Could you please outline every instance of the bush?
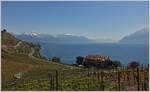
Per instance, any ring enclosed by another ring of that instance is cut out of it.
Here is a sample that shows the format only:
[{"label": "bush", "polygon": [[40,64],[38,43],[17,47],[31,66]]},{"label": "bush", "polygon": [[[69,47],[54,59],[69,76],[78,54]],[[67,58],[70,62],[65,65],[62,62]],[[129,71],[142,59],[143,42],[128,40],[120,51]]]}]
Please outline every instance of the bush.
[{"label": "bush", "polygon": [[112,64],[113,68],[121,67],[121,62],[119,61],[112,61]]},{"label": "bush", "polygon": [[80,56],[76,57],[76,62],[78,65],[82,65],[84,60],[84,57]]},{"label": "bush", "polygon": [[58,57],[53,57],[52,60],[52,62],[55,62],[60,63],[60,58]]},{"label": "bush", "polygon": [[128,64],[128,68],[134,69],[138,67],[140,65],[139,62],[133,61]]}]

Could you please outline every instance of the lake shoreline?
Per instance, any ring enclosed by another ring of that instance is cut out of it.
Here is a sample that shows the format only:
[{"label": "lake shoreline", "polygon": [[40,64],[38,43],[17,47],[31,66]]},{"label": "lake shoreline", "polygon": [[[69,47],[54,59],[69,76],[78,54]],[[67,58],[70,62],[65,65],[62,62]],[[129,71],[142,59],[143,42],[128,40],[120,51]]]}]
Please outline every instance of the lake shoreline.
[{"label": "lake shoreline", "polygon": [[[60,57],[62,62],[62,64],[70,64],[68,65],[76,64],[76,62],[75,61],[77,56],[85,56],[89,54],[94,54],[107,55],[111,57],[112,57],[113,60],[118,60],[122,62],[123,62],[124,65],[127,65],[127,62],[135,60],[140,61],[140,63],[148,64],[148,50],[147,45],[136,45],[130,44],[126,45],[122,44],[40,44],[41,46],[40,52],[42,56],[46,57],[48,60],[48,58],[52,58],[54,56]],[[111,51],[116,52],[117,55],[115,55],[110,52],[113,52]],[[143,53],[145,56],[142,55],[142,52],[144,52]],[[126,58],[131,58],[127,60],[126,59]],[[141,52],[142,48],[144,50]],[[101,53],[96,53],[98,52],[103,52]],[[90,49],[89,50],[89,51],[86,50]],[[118,51],[119,49],[120,51],[120,52]],[[80,49],[82,50],[77,50]],[[122,49],[122,54],[121,52]],[[126,55],[123,55],[124,54]],[[125,56],[127,57],[124,57]]]}]

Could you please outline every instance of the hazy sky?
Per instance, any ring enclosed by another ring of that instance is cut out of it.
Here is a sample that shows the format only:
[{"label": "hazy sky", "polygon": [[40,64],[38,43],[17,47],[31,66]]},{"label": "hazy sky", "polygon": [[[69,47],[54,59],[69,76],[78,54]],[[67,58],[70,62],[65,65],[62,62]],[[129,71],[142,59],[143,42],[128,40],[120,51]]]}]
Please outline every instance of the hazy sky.
[{"label": "hazy sky", "polygon": [[117,2],[119,1],[111,1],[103,2],[105,1],[91,2],[66,2],[68,1],[60,2],[61,1],[53,2],[52,1],[46,2],[42,1],[38,2],[32,1],[18,2],[20,1],[14,2],[9,1],[7,2],[2,2],[2,28],[6,28],[9,32],[17,33],[30,32],[35,32],[51,34],[66,34],[82,35],[91,38],[109,38],[113,40],[117,40],[126,35],[134,32],[144,27],[148,27],[148,20],[149,15],[148,6],[148,2],[140,1],[133,1],[135,2],[128,1],[122,2],[124,1]]}]

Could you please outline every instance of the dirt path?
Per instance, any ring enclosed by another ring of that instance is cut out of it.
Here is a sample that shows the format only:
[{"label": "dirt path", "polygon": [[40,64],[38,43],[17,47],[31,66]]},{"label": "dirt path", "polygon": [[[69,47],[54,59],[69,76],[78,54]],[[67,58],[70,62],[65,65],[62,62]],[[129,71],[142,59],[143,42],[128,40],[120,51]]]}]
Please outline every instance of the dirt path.
[{"label": "dirt path", "polygon": [[71,66],[58,63],[54,62],[52,62],[38,58],[33,55],[35,52],[35,50],[32,46],[31,51],[28,55],[30,58],[40,61],[48,62],[59,65],[62,65],[71,69],[76,69],[74,68],[78,69],[80,68],[72,66]]},{"label": "dirt path", "polygon": [[[71,65],[66,65],[59,63],[52,62],[42,59],[38,58],[34,56],[35,50],[32,46],[31,48],[31,51],[28,55],[29,57],[38,61],[50,62],[51,63],[59,65],[62,65],[71,69],[73,69],[78,68],[79,69],[78,67],[70,66]],[[19,47],[21,45],[22,41],[20,41],[14,46],[10,46],[12,47],[16,49],[18,48],[16,47]],[[2,44],[2,48],[7,48],[7,46],[3,45]]]},{"label": "dirt path", "polygon": [[19,41],[14,47],[15,49],[20,46],[20,45],[22,42],[23,41]]},{"label": "dirt path", "polygon": [[31,52],[27,55],[31,58],[39,61],[45,61],[45,60],[38,58],[34,56],[35,50],[32,46],[31,48]]},{"label": "dirt path", "polygon": [[0,47],[5,49],[6,48],[15,48],[15,49],[20,46],[20,45],[22,42],[23,41],[19,41],[15,46],[11,46],[3,45]]},{"label": "dirt path", "polygon": [[27,55],[30,57],[34,59],[36,58],[32,55],[36,52],[35,51],[33,48],[31,48],[31,52]]},{"label": "dirt path", "polygon": [[[60,63],[52,62],[51,60],[51,63],[59,65],[62,65],[69,68],[70,69],[81,69],[78,67],[68,65],[65,65]],[[65,68],[65,70],[66,70],[66,69]]]}]

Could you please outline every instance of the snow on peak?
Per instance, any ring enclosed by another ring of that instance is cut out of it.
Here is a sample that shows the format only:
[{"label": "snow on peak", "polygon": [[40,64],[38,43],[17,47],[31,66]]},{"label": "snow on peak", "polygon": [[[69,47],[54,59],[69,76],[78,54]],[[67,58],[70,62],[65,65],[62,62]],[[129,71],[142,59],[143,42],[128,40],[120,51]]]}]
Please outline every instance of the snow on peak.
[{"label": "snow on peak", "polygon": [[22,34],[27,35],[34,36],[38,36],[39,34],[35,32],[25,32]]},{"label": "snow on peak", "polygon": [[65,34],[63,35],[72,35],[74,34],[67,33]]}]

